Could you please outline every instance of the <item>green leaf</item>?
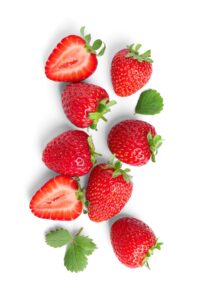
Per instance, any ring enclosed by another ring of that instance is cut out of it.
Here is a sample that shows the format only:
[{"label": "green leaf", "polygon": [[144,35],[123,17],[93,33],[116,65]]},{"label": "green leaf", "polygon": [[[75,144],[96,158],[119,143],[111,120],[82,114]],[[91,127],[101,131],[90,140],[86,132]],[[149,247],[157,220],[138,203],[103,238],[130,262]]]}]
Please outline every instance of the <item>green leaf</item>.
[{"label": "green leaf", "polygon": [[102,43],[103,42],[99,39],[95,40],[92,46],[92,48],[93,50],[97,50],[101,47]]},{"label": "green leaf", "polygon": [[135,110],[136,113],[141,114],[148,115],[152,115],[157,114],[161,112],[163,108],[163,99],[159,93],[156,90],[150,89],[143,92],[142,92],[137,103]]},{"label": "green leaf", "polygon": [[78,272],[83,271],[86,267],[88,262],[87,257],[80,247],[78,247],[75,243],[71,243],[73,244],[70,244],[66,251],[64,259],[64,264],[67,269],[68,270],[72,272]]},{"label": "green leaf", "polygon": [[80,29],[80,33],[82,37],[84,37],[85,31],[85,26],[82,26]]},{"label": "green leaf", "polygon": [[87,34],[84,38],[85,38],[86,43],[89,44],[91,40],[91,34]]},{"label": "green leaf", "polygon": [[72,239],[72,237],[70,233],[65,229],[60,228],[53,231],[48,232],[46,235],[46,243],[50,246],[55,248],[64,246],[65,245],[69,243]]},{"label": "green leaf", "polygon": [[98,56],[103,56],[103,53],[104,55],[106,48],[106,46],[105,43],[103,47],[98,54]]},{"label": "green leaf", "polygon": [[94,251],[97,248],[95,242],[94,244],[93,240],[86,236],[76,236],[74,240],[74,242],[76,245],[77,246],[82,250],[85,255],[91,255]]}]

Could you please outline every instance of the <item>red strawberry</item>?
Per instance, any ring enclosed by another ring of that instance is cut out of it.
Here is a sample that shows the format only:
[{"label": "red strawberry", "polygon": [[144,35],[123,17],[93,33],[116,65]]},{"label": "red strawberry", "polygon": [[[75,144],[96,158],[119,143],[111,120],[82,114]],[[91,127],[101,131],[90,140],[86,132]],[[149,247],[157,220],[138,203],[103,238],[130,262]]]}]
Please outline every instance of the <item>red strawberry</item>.
[{"label": "red strawberry", "polygon": [[127,173],[131,170],[127,169],[123,170],[121,168],[122,164],[117,160],[114,164],[114,159],[107,164],[100,164],[94,167],[90,175],[86,191],[86,198],[88,202],[88,213],[89,217],[92,221],[99,222],[109,219],[120,212],[127,202],[131,196],[133,185],[130,179],[130,177]]},{"label": "red strawberry", "polygon": [[109,107],[113,105],[117,102],[113,101],[109,102],[109,97],[106,91],[102,88],[96,85],[85,83],[75,83],[66,86],[62,94],[62,102],[64,111],[66,115],[72,123],[78,127],[82,128],[91,127],[92,129],[96,129],[97,124],[100,118],[106,121],[104,114],[110,111]]},{"label": "red strawberry", "polygon": [[[61,41],[52,52],[49,57],[46,63],[45,70],[46,75],[50,80],[60,81],[75,82],[86,79],[88,77],[96,70],[98,62],[97,60],[97,56],[102,56],[105,50],[105,45],[99,39],[94,42],[92,46],[90,44],[91,38],[91,34],[84,35],[84,27],[81,27],[81,33],[82,37],[74,35],[70,35],[62,39]],[[103,44],[103,47],[98,54],[96,52]]]},{"label": "red strawberry", "polygon": [[133,43],[132,45],[128,46],[127,49],[123,49],[116,53],[112,61],[111,71],[112,83],[116,94],[123,97],[128,96],[136,92],[140,89],[147,83],[150,78],[152,71],[152,66],[151,51],[149,50],[142,54],[139,54],[138,50],[139,50],[141,46],[140,44],[135,46],[135,48]]},{"label": "red strawberry", "polygon": [[128,267],[133,268],[140,267],[145,265],[149,268],[148,259],[153,253],[154,249],[160,249],[162,243],[158,242],[152,230],[146,224],[136,218],[124,217],[119,219],[112,225],[111,230],[111,242],[115,253],[120,262]]},{"label": "red strawberry", "polygon": [[148,162],[151,156],[152,161],[155,162],[155,156],[158,150],[162,143],[162,139],[160,135],[156,135],[156,132],[154,127],[148,123],[143,121],[137,120],[125,120],[115,125],[111,130],[108,136],[108,145],[112,153],[116,155],[119,160],[131,165],[138,166],[144,165]]},{"label": "red strawberry", "polygon": [[43,152],[43,160],[46,165],[51,169],[56,172],[63,175],[76,176],[80,176],[84,175],[88,173],[92,167],[93,163],[95,163],[95,157],[94,146],[92,142],[92,138],[86,133],[82,131],[76,130],[70,130],[61,134],[48,143],[46,147]]},{"label": "red strawberry", "polygon": [[32,198],[30,204],[30,208],[33,214],[41,218],[56,220],[72,220],[77,218],[81,213],[83,209],[82,196],[83,193],[77,181],[67,176],[58,176],[51,179],[40,188],[35,194]]}]

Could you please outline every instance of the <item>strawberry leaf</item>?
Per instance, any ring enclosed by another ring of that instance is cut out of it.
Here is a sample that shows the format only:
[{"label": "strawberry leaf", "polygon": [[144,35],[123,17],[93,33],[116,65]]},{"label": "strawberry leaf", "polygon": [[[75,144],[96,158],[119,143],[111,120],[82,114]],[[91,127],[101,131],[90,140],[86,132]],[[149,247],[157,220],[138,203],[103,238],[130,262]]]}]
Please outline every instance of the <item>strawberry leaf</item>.
[{"label": "strawberry leaf", "polygon": [[97,247],[93,240],[86,236],[84,236],[80,235],[83,229],[84,228],[80,228],[80,229],[73,237],[66,229],[60,228],[59,228],[46,234],[46,241],[48,245],[57,248],[55,247],[60,247],[65,245],[68,244],[68,246],[65,253],[64,260],[64,264],[67,269],[72,272],[79,272],[84,270],[87,265],[88,261],[87,256],[92,254]]},{"label": "strawberry leaf", "polygon": [[87,257],[80,247],[79,247],[74,243],[73,243],[67,248],[64,259],[64,264],[67,269],[68,270],[72,272],[78,272],[83,271],[86,267],[88,262]]},{"label": "strawberry leaf", "polygon": [[152,115],[157,114],[161,112],[163,108],[163,99],[159,93],[156,90],[150,89],[143,92],[142,92],[137,103],[135,110],[136,113],[141,114],[148,115]]},{"label": "strawberry leaf", "polygon": [[69,243],[72,239],[72,237],[70,233],[65,229],[60,228],[53,231],[48,232],[46,235],[46,243],[50,246],[55,248],[64,246],[65,245]]},{"label": "strawberry leaf", "polygon": [[103,42],[99,39],[95,40],[92,46],[92,48],[93,50],[97,50],[101,47],[102,43]]},{"label": "strawberry leaf", "polygon": [[85,255],[91,255],[94,251],[97,248],[95,242],[94,244],[93,240],[86,236],[76,236],[74,240],[74,242],[78,248],[79,247],[82,250]]},{"label": "strawberry leaf", "polygon": [[106,48],[106,47],[105,43],[102,49],[101,49],[97,55],[99,56],[103,56],[105,52]]}]

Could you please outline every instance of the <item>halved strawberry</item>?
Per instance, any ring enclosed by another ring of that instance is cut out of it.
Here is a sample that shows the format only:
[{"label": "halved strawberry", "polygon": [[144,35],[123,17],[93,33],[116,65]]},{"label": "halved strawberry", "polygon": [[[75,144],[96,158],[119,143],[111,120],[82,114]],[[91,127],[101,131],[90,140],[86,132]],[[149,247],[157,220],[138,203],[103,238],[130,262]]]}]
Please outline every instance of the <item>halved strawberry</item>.
[{"label": "halved strawberry", "polygon": [[77,181],[72,178],[68,176],[58,176],[51,179],[40,188],[35,194],[32,198],[30,204],[30,208],[33,214],[38,217],[47,219],[58,220],[73,220],[77,218],[81,213],[83,209],[83,205],[82,198],[83,193]]},{"label": "halved strawberry", "polygon": [[[45,70],[46,75],[49,79],[57,81],[77,82],[85,79],[91,75],[96,69],[98,63],[96,55],[101,56],[105,50],[105,46],[100,39],[94,41],[93,45],[90,45],[91,38],[91,34],[84,35],[84,27],[82,27],[81,30],[82,37],[75,35],[70,35],[62,39],[61,41],[52,52],[49,57],[46,63]],[[103,44],[103,47],[98,54],[96,52]]]}]

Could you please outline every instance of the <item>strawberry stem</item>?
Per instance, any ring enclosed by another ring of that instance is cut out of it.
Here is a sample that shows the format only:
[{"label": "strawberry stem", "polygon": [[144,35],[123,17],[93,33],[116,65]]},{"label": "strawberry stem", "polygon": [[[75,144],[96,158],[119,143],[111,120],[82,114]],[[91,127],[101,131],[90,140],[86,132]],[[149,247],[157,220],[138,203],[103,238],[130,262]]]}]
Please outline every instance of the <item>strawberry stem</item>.
[{"label": "strawberry stem", "polygon": [[141,54],[139,53],[139,49],[140,49],[142,45],[140,44],[132,44],[128,46],[127,47],[129,51],[129,52],[126,56],[127,58],[131,58],[130,57],[139,61],[139,62],[143,62],[143,61],[151,63],[153,63],[153,61],[151,57],[151,50],[149,50]]},{"label": "strawberry stem", "polygon": [[79,236],[83,230],[83,227],[81,227],[77,233],[76,232],[75,236]]},{"label": "strawberry stem", "polygon": [[[97,55],[98,56],[102,56],[104,54],[106,47],[105,43],[103,42],[99,39],[95,40],[91,46],[90,42],[91,44],[91,35],[89,34],[85,34],[85,26],[82,26],[80,30],[81,35],[84,39],[86,44],[85,43],[85,47],[89,53],[92,53]],[[96,51],[98,50],[99,52]]]},{"label": "strawberry stem", "polygon": [[110,112],[110,107],[116,104],[117,102],[114,100],[109,101],[109,99],[107,98],[103,99],[99,102],[98,108],[96,112],[91,112],[88,117],[92,120],[92,124],[90,126],[91,129],[93,129],[97,130],[97,125],[100,119],[104,120],[106,123],[107,119],[103,116],[107,113]]}]

